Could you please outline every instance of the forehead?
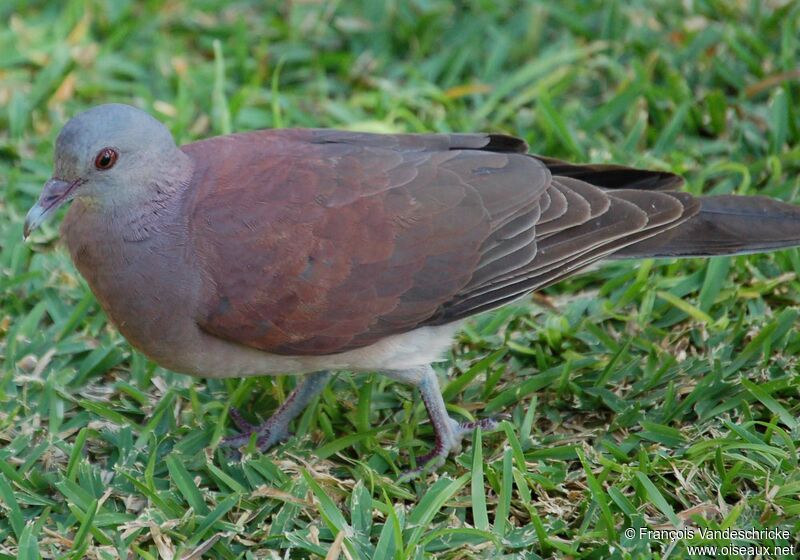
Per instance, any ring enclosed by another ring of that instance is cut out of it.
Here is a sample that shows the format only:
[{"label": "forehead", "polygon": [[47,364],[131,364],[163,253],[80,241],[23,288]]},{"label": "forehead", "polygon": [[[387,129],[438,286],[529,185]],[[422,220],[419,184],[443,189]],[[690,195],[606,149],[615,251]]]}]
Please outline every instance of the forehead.
[{"label": "forehead", "polygon": [[94,131],[87,128],[84,123],[78,121],[78,118],[72,118],[64,127],[59,134],[56,141],[56,150],[59,155],[75,155],[83,152],[91,145],[95,142],[99,134],[93,134]]},{"label": "forehead", "polygon": [[105,147],[110,146],[122,151],[131,151],[158,146],[165,142],[171,144],[172,138],[168,130],[158,121],[143,111],[123,105],[102,105],[75,116],[64,126],[56,141],[57,165],[76,165],[93,157],[96,152]]}]

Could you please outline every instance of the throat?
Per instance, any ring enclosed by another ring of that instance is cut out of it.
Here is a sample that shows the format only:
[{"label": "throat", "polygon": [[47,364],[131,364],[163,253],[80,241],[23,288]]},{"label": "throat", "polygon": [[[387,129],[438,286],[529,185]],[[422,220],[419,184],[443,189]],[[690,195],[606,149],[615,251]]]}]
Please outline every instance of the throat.
[{"label": "throat", "polygon": [[191,178],[191,167],[185,168],[173,168],[168,172],[157,173],[157,179],[139,188],[131,189],[125,200],[115,199],[111,208],[100,209],[107,217],[110,226],[116,228],[125,242],[142,242],[159,233],[168,233],[168,230],[176,226],[176,220],[180,213],[180,205]]},{"label": "throat", "polygon": [[123,259],[139,252],[136,246],[151,253],[152,249],[146,248],[152,243],[164,244],[158,241],[166,236],[179,243],[186,231],[185,215],[181,211],[184,197],[179,185],[165,184],[152,191],[152,195],[143,200],[132,200],[110,207],[99,204],[92,200],[78,199],[73,202],[61,227],[61,232],[79,269],[82,261],[101,260],[97,264],[105,264],[116,259]]},{"label": "throat", "polygon": [[139,242],[147,240],[154,234],[163,231],[172,224],[172,218],[176,215],[179,196],[177,189],[166,188],[162,184],[153,192],[153,196],[142,202],[120,210],[116,217],[122,226],[120,232],[123,239],[128,242]]}]

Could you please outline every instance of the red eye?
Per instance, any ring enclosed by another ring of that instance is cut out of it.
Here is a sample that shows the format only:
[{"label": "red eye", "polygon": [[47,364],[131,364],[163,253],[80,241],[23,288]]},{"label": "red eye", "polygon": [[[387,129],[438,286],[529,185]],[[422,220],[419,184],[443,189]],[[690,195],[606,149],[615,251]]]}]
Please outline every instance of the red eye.
[{"label": "red eye", "polygon": [[103,148],[97,155],[95,159],[95,167],[100,170],[107,170],[113,167],[118,159],[118,155],[117,151],[111,148]]}]

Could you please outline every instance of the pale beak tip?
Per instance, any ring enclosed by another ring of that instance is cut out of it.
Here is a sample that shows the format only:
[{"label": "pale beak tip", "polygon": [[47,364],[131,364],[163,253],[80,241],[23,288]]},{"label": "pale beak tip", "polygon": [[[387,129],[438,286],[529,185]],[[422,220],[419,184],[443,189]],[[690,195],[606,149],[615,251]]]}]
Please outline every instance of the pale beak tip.
[{"label": "pale beak tip", "polygon": [[36,229],[65,202],[72,198],[71,191],[82,182],[78,179],[71,182],[56,178],[51,178],[45,184],[39,199],[30,209],[25,218],[23,229],[23,241],[27,240],[32,232]]},{"label": "pale beak tip", "polygon": [[47,211],[43,210],[40,204],[36,203],[29,211],[25,219],[23,227],[23,241],[26,241],[34,230],[43,222],[47,215]]}]

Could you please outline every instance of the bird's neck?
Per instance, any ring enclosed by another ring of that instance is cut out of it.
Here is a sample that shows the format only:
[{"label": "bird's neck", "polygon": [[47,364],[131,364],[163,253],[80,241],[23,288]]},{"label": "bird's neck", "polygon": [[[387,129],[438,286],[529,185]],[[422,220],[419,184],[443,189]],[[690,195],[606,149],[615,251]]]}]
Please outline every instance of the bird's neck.
[{"label": "bird's neck", "polygon": [[[91,199],[81,198],[74,200],[62,225],[62,234],[74,263],[109,317],[135,346],[143,348],[151,338],[168,341],[179,336],[182,325],[172,325],[169,318],[162,312],[163,302],[168,301],[175,305],[190,306],[197,291],[196,281],[185,272],[193,269],[186,264],[191,257],[187,249],[188,225],[184,206],[192,172],[191,167],[178,174],[162,174],[163,179],[145,200],[133,201],[125,209],[121,206],[103,207]],[[159,333],[150,335],[148,330],[158,327]]]},{"label": "bird's neck", "polygon": [[[193,163],[190,157],[177,149],[176,155],[171,159],[168,168],[154,169],[151,175],[153,178],[106,201],[90,199],[76,201],[74,213],[81,213],[81,221],[93,224],[98,231],[111,230],[117,233],[120,241],[129,242],[137,242],[144,241],[165,228],[174,224],[170,217],[178,215],[183,196],[190,184],[193,171]],[[70,226],[65,221],[65,228]]]}]

